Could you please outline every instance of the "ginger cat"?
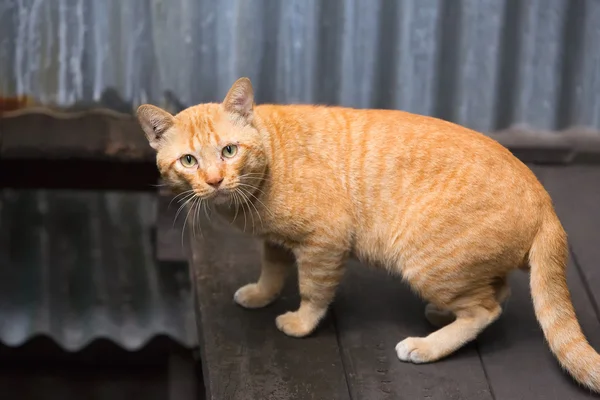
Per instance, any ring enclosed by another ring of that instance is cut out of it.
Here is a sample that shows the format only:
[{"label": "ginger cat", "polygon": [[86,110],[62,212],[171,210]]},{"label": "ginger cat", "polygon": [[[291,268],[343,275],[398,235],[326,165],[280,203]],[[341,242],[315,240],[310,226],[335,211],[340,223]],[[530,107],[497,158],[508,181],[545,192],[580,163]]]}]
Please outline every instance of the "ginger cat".
[{"label": "ginger cat", "polygon": [[600,356],[588,343],[576,318],[565,276],[568,253],[566,234],[556,216],[551,199],[532,172],[505,148],[487,136],[446,121],[395,110],[375,110],[303,105],[255,105],[251,81],[245,77],[236,81],[221,104],[201,104],[189,108],[174,116],[152,105],[141,105],[136,114],[151,146],[157,151],[157,166],[164,179],[177,191],[186,193],[198,203],[208,202],[218,213],[264,241],[261,273],[257,282],[242,287],[233,295],[237,303],[246,308],[264,307],[277,298],[289,269],[297,262],[301,302],[298,310],[276,317],[276,326],[288,336],[302,337],[311,333],[325,314],[344,271],[344,261],[350,256],[400,275],[428,303],[424,314],[439,329],[425,337],[408,337],[398,343],[395,350],[401,361],[420,363],[433,362],[451,354],[471,340],[501,315],[503,301],[508,297],[507,274],[516,269],[531,270],[531,290],[535,312],[550,347],[564,368],[580,383],[600,393]]}]

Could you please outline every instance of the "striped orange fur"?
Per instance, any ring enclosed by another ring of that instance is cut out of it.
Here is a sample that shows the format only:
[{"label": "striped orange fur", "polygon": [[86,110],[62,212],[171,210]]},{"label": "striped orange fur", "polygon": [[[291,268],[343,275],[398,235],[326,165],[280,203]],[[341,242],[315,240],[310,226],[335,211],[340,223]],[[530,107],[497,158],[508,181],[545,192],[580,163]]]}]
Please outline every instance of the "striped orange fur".
[{"label": "striped orange fur", "polygon": [[555,213],[550,197],[531,171],[503,146],[486,136],[450,122],[394,110],[376,110],[304,105],[254,105],[251,81],[243,77],[234,84],[222,103],[195,105],[174,116],[152,105],[141,105],[137,115],[152,147],[157,150],[157,166],[166,181],[195,204],[206,202],[228,221],[264,240],[262,268],[258,281],[240,288],[234,295],[236,303],[249,308],[265,306],[277,298],[289,269],[296,261],[299,271],[300,307],[276,318],[276,326],[287,335],[301,337],[312,333],[326,312],[344,271],[344,262],[349,256],[398,274],[427,302],[426,318],[439,329],[425,337],[406,337],[395,348],[401,361],[420,363],[438,361],[472,340],[501,314],[503,301],[510,295],[506,276],[515,269],[531,270],[531,291],[536,315],[551,349],[565,369],[580,383],[600,393],[600,357],[586,341],[575,315],[565,277],[568,250],[566,234]]}]

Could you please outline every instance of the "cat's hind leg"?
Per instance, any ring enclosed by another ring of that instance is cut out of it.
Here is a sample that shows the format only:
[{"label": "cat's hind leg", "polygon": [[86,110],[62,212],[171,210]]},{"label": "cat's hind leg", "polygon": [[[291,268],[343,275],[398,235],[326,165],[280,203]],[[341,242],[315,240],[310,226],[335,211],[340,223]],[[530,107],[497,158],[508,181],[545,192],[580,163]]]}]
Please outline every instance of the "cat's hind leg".
[{"label": "cat's hind leg", "polygon": [[[450,310],[441,308],[432,303],[428,303],[425,308],[425,316],[429,323],[438,328],[445,326],[453,322],[456,318],[455,314]],[[506,278],[501,278],[494,286],[496,300],[502,305],[510,298],[511,291]]]},{"label": "cat's hind leg", "polygon": [[428,303],[425,308],[425,316],[429,323],[435,327],[440,328],[447,325],[451,323],[456,319],[455,315],[451,311],[439,308],[434,303]]},{"label": "cat's hind leg", "polygon": [[496,285],[494,285],[495,291],[495,296],[497,300],[503,307],[508,300],[511,294],[511,290],[506,276],[498,281]]},{"label": "cat's hind leg", "polygon": [[454,321],[425,337],[409,337],[398,343],[396,349],[398,358],[403,361],[417,363],[426,363],[436,361],[449,355],[477,337],[483,330],[500,316],[502,310],[495,296],[491,296],[483,301],[479,299],[470,299],[457,307],[450,307],[456,317]]},{"label": "cat's hind leg", "polygon": [[257,282],[245,285],[237,290],[234,295],[234,301],[238,304],[246,308],[258,308],[263,307],[273,302],[279,295],[284,285],[286,276],[294,265],[295,261],[293,254],[278,246],[265,241],[263,247],[261,273]]}]

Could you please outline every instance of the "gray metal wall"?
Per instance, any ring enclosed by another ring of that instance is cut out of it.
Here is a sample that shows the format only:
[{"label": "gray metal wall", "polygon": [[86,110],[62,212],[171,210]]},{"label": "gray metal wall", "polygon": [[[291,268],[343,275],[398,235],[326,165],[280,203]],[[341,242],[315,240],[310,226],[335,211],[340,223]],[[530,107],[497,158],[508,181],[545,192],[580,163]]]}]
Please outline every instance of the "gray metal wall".
[{"label": "gray metal wall", "polygon": [[487,133],[521,122],[540,129],[560,129],[574,124],[600,128],[600,0],[157,0],[0,0],[0,95],[5,96],[28,95],[45,104],[89,107],[91,101],[127,112],[140,103],[150,102],[176,109],[199,102],[220,100],[235,79],[243,74],[252,78],[259,102],[312,102],[364,107],[398,108],[452,120]]}]

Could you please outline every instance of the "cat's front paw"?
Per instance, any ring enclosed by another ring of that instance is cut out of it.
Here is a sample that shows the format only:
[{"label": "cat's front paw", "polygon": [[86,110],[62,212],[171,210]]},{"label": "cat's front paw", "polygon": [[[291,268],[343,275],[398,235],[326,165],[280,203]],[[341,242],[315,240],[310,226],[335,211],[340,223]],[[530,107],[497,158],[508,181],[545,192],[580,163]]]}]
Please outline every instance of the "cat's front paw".
[{"label": "cat's front paw", "polygon": [[278,329],[284,333],[289,336],[296,337],[303,337],[308,335],[312,332],[315,327],[315,324],[302,318],[298,312],[288,312],[281,315],[276,318],[276,325]]},{"label": "cat's front paw", "polygon": [[235,292],[234,297],[234,301],[241,306],[247,308],[259,308],[264,307],[271,303],[276,297],[275,295],[261,291],[259,287],[256,283],[252,283],[244,286],[240,288]]}]

